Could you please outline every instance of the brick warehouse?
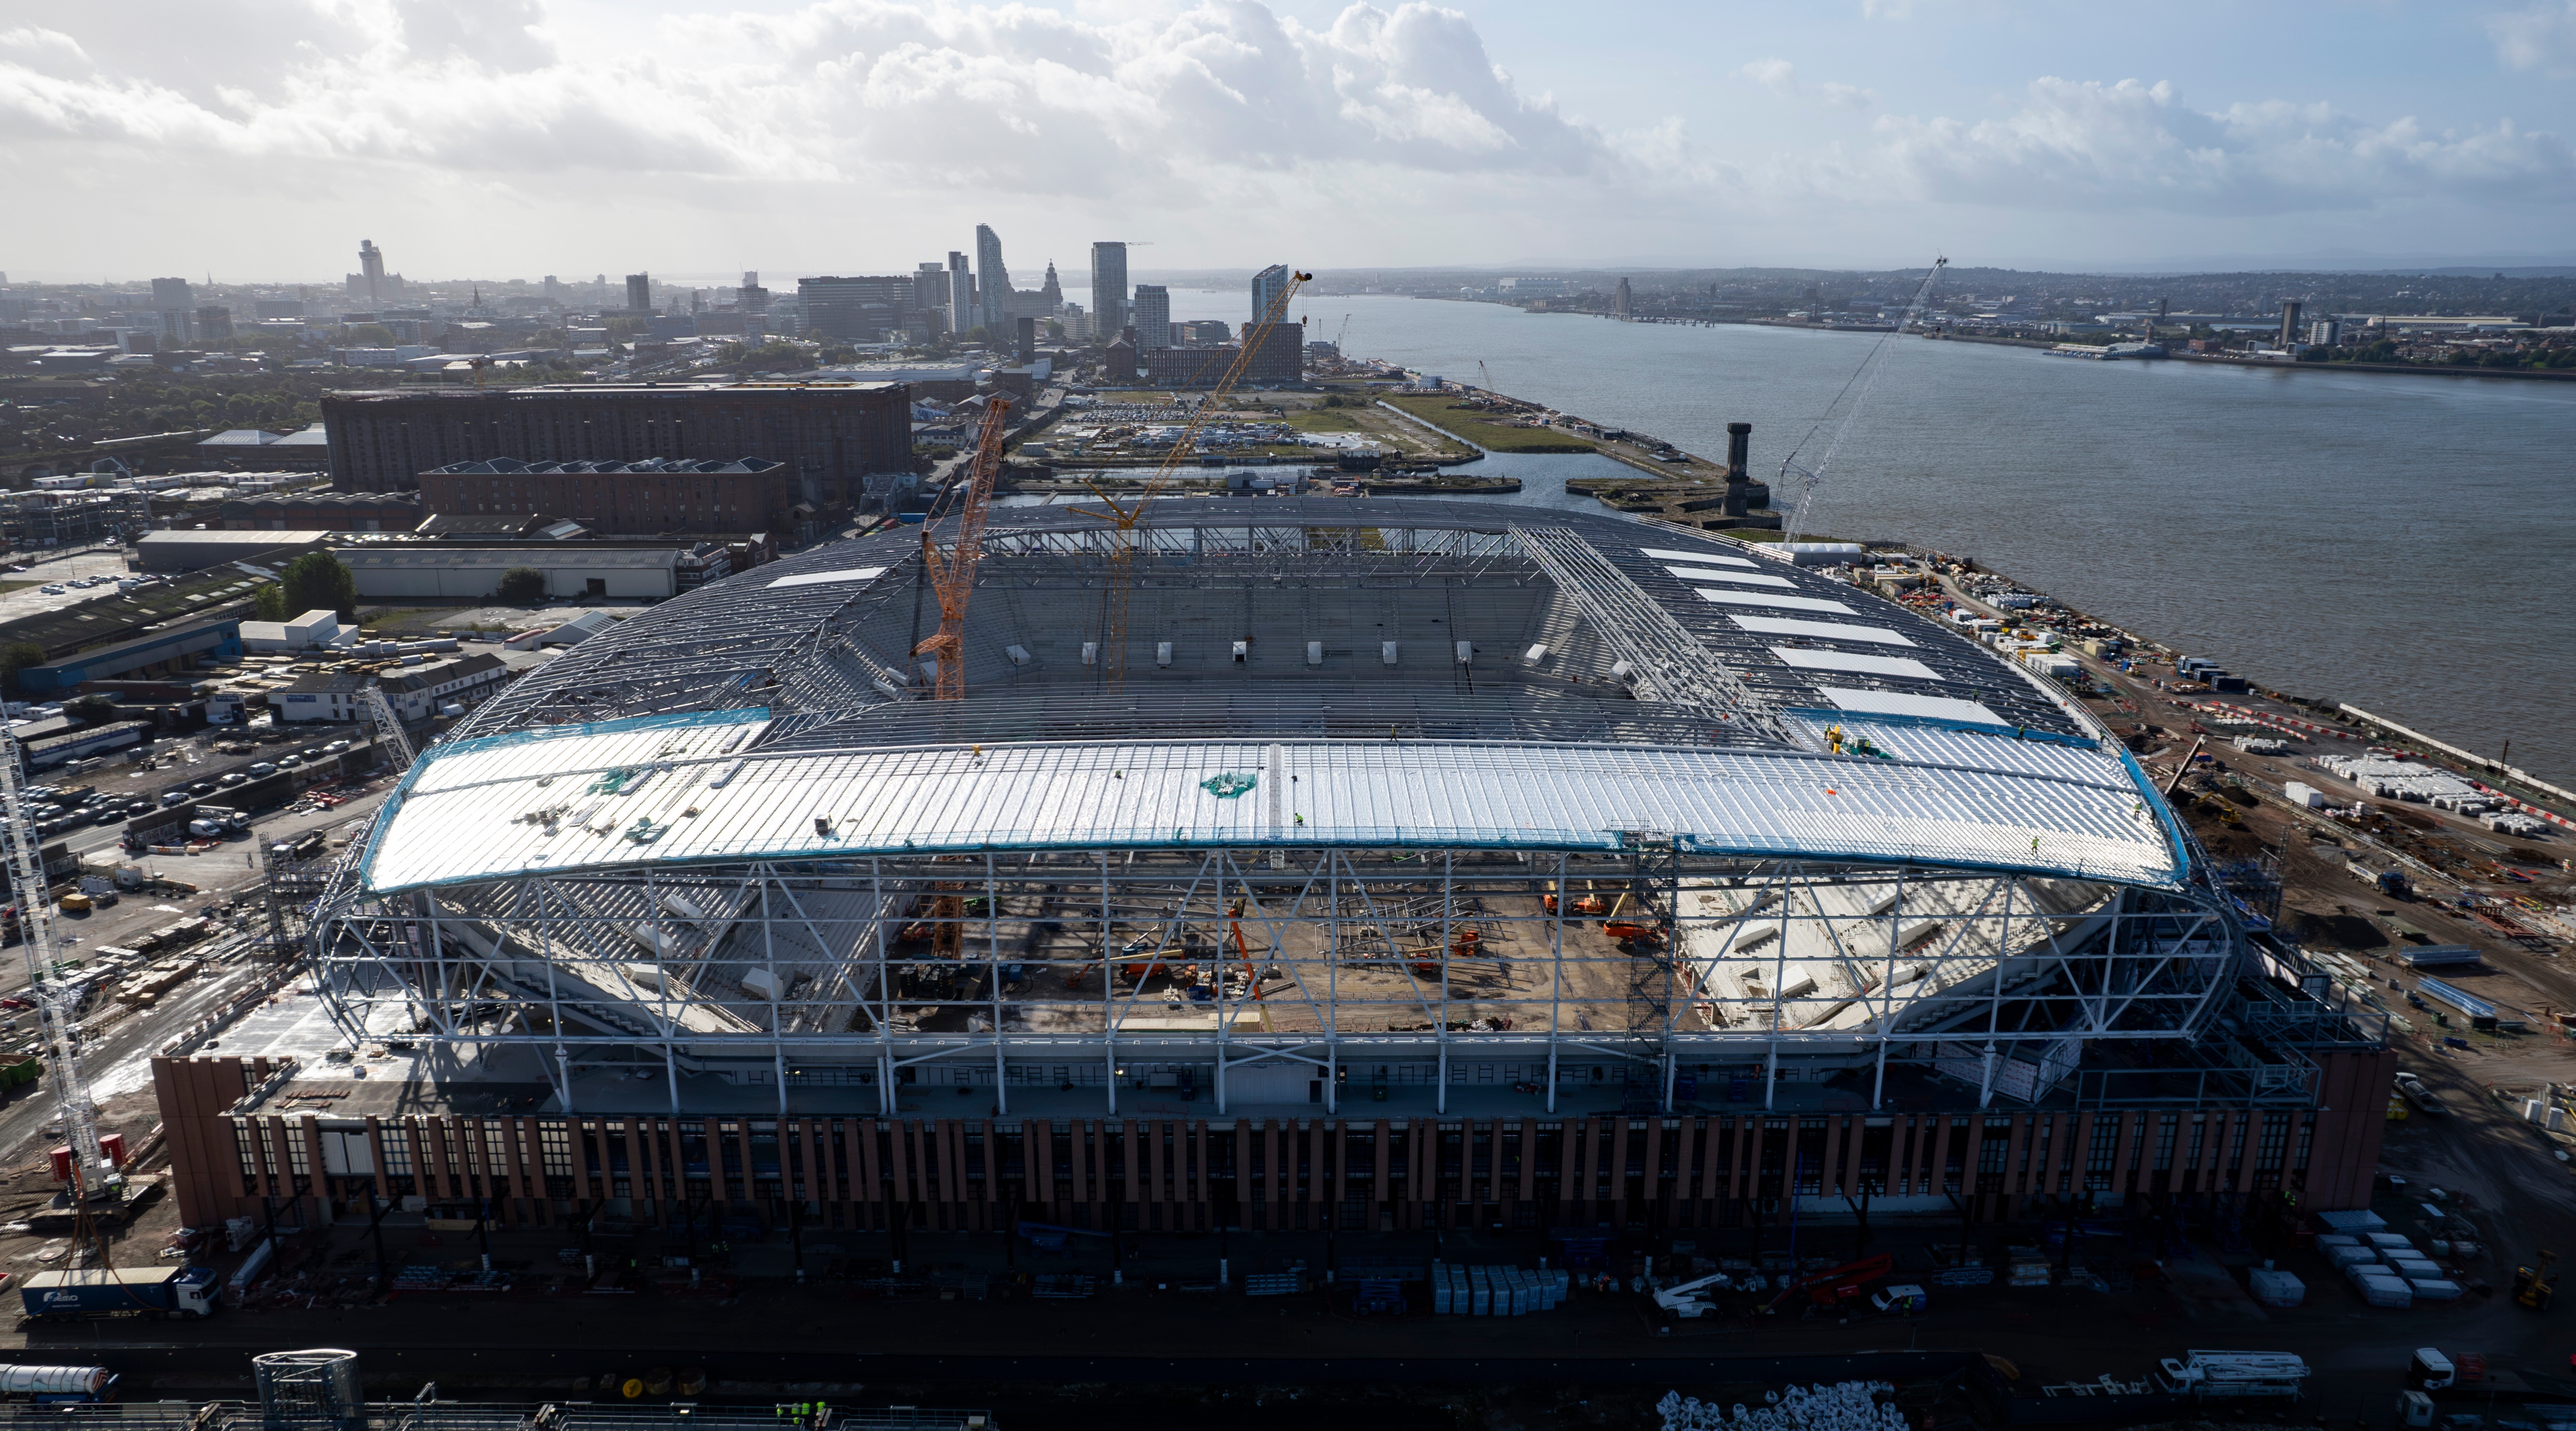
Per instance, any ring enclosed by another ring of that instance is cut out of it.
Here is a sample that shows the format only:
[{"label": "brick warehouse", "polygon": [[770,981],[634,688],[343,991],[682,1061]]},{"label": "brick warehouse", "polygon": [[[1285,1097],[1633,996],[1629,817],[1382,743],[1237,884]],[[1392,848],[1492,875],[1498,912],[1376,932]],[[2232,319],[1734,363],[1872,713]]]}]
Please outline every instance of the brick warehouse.
[{"label": "brick warehouse", "polygon": [[470,517],[530,513],[569,518],[603,535],[646,535],[674,532],[735,534],[788,529],[800,495],[785,464],[757,457],[731,461],[658,459],[630,462],[535,462],[501,459],[452,464],[420,474],[420,496],[428,514]]},{"label": "brick warehouse", "polygon": [[2395,1055],[2382,1051],[2330,1056],[2324,1110],[2204,1107],[1925,1112],[1830,1111],[1536,1117],[1094,1118],[385,1114],[276,1110],[252,1092],[279,1070],[263,1058],[156,1058],[154,1069],[182,1216],[191,1226],[278,1209],[324,1221],[363,1210],[368,1192],[469,1215],[487,1197],[497,1224],[548,1227],[591,1209],[666,1224],[684,1208],[717,1207],[784,1225],[797,1202],[809,1226],[997,1231],[1022,1216],[1100,1230],[1414,1230],[1441,1227],[1731,1228],[1785,1216],[1785,1180],[1794,1175],[1804,1217],[1837,1217],[1866,1198],[1884,1213],[2011,1221],[2033,1203],[2107,1206],[2232,1198],[2320,1207],[2366,1205],[2383,1123],[2381,1101]]},{"label": "brick warehouse", "polygon": [[800,485],[800,500],[820,506],[859,502],[870,478],[912,471],[909,396],[903,385],[886,383],[712,385],[571,385],[485,391],[348,391],[323,396],[334,486],[341,491],[409,491],[418,485],[420,474],[458,463],[506,458],[534,462],[763,458],[786,463]]}]

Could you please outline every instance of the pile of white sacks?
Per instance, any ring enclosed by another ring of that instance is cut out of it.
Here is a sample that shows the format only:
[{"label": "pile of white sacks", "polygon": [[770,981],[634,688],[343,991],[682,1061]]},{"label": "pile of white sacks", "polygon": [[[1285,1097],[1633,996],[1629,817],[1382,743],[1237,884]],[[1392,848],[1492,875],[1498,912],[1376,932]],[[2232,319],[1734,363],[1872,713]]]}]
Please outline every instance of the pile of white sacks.
[{"label": "pile of white sacks", "polygon": [[1761,1407],[1736,1402],[1732,1407],[1669,1393],[1657,1403],[1664,1431],[1908,1431],[1908,1419],[1892,1404],[1877,1403],[1875,1396],[1894,1390],[1891,1383],[1880,1381],[1851,1381],[1805,1387],[1793,1385],[1780,1392],[1766,1392]]}]

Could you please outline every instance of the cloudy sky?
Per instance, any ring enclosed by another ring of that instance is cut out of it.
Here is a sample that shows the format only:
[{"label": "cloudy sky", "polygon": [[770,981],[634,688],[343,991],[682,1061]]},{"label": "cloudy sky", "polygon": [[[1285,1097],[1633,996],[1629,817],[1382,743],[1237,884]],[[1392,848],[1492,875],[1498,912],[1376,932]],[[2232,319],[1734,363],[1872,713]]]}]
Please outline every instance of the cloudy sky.
[{"label": "cloudy sky", "polygon": [[2235,256],[2576,256],[2576,0],[2170,0],[2150,8],[2009,0],[1828,0],[1567,5],[1558,0],[1350,5],[1304,0],[993,5],[905,0],[0,0],[0,269],[25,279],[212,273],[219,281],[332,279],[370,236],[412,277],[886,271],[970,245],[975,222],[994,224],[1025,283],[1049,257],[1074,271],[1094,238],[1153,240],[1137,268],[1243,266],[1280,256],[1318,267],[1549,263],[1912,265],[1937,248],[1963,263],[2126,265]]}]

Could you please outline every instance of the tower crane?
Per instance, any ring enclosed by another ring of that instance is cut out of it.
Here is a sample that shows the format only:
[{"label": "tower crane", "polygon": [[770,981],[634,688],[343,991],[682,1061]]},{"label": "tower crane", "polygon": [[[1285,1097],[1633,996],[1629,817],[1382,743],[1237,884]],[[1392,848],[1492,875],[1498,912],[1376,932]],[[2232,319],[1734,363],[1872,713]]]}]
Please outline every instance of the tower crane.
[{"label": "tower crane", "polygon": [[1346,312],[1337,330],[1333,345],[1336,356],[1343,356],[1343,345],[1353,314]]},{"label": "tower crane", "polygon": [[75,1208],[120,1186],[124,1178],[108,1161],[100,1140],[97,1109],[78,1056],[76,1026],[78,995],[61,976],[54,912],[41,862],[37,823],[30,813],[21,763],[22,746],[9,738],[0,752],[0,817],[5,817],[7,851],[29,983],[26,996],[33,1004],[47,1063],[46,1075],[55,1096],[71,1166],[70,1203]]},{"label": "tower crane", "polygon": [[1108,522],[1111,539],[1104,581],[1099,658],[1101,690],[1115,693],[1123,683],[1127,626],[1134,577],[1133,566],[1138,526],[1151,500],[1163,490],[1175,472],[1193,457],[1198,436],[1211,414],[1222,405],[1285,316],[1290,302],[1312,273],[1292,270],[1288,281],[1273,297],[1256,326],[1248,329],[1235,360],[1193,414],[1145,486],[1122,503],[1095,483],[1088,483],[1108,511],[1077,510]]},{"label": "tower crane", "polygon": [[[1889,341],[1909,328],[1923,309],[1948,261],[1944,255],[1927,271],[1895,328],[1874,344],[1821,417],[1781,463],[1781,486],[1793,472],[1805,480],[1796,507],[1784,523],[1783,539],[1793,540],[1802,533],[1816,489],[1822,485],[1828,468],[1885,366],[1879,360]],[[1830,421],[1834,426],[1822,457],[1817,459],[1812,470],[1798,462],[1797,457]],[[1857,383],[1860,391],[1846,408],[1841,402]],[[1840,406],[1840,417],[1833,415]]]},{"label": "tower crane", "polygon": [[934,699],[962,700],[965,693],[963,631],[981,554],[981,538],[1002,456],[1010,397],[996,390],[990,397],[963,488],[963,497],[951,543],[944,550],[934,537],[932,521],[923,522],[923,561],[942,614],[938,631],[915,647],[914,656],[935,656]]}]

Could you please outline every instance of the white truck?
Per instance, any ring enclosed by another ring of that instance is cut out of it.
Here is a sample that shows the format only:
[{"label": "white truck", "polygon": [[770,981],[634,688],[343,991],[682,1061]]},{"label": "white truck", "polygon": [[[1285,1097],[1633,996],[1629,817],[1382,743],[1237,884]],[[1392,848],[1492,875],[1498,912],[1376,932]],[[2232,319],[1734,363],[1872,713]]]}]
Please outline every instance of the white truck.
[{"label": "white truck", "polygon": [[2205,1399],[2255,1398],[2300,1399],[2310,1372],[2303,1359],[2294,1353],[2191,1350],[2181,1359],[2162,1359],[2157,1363],[2156,1380],[2162,1391]]}]

